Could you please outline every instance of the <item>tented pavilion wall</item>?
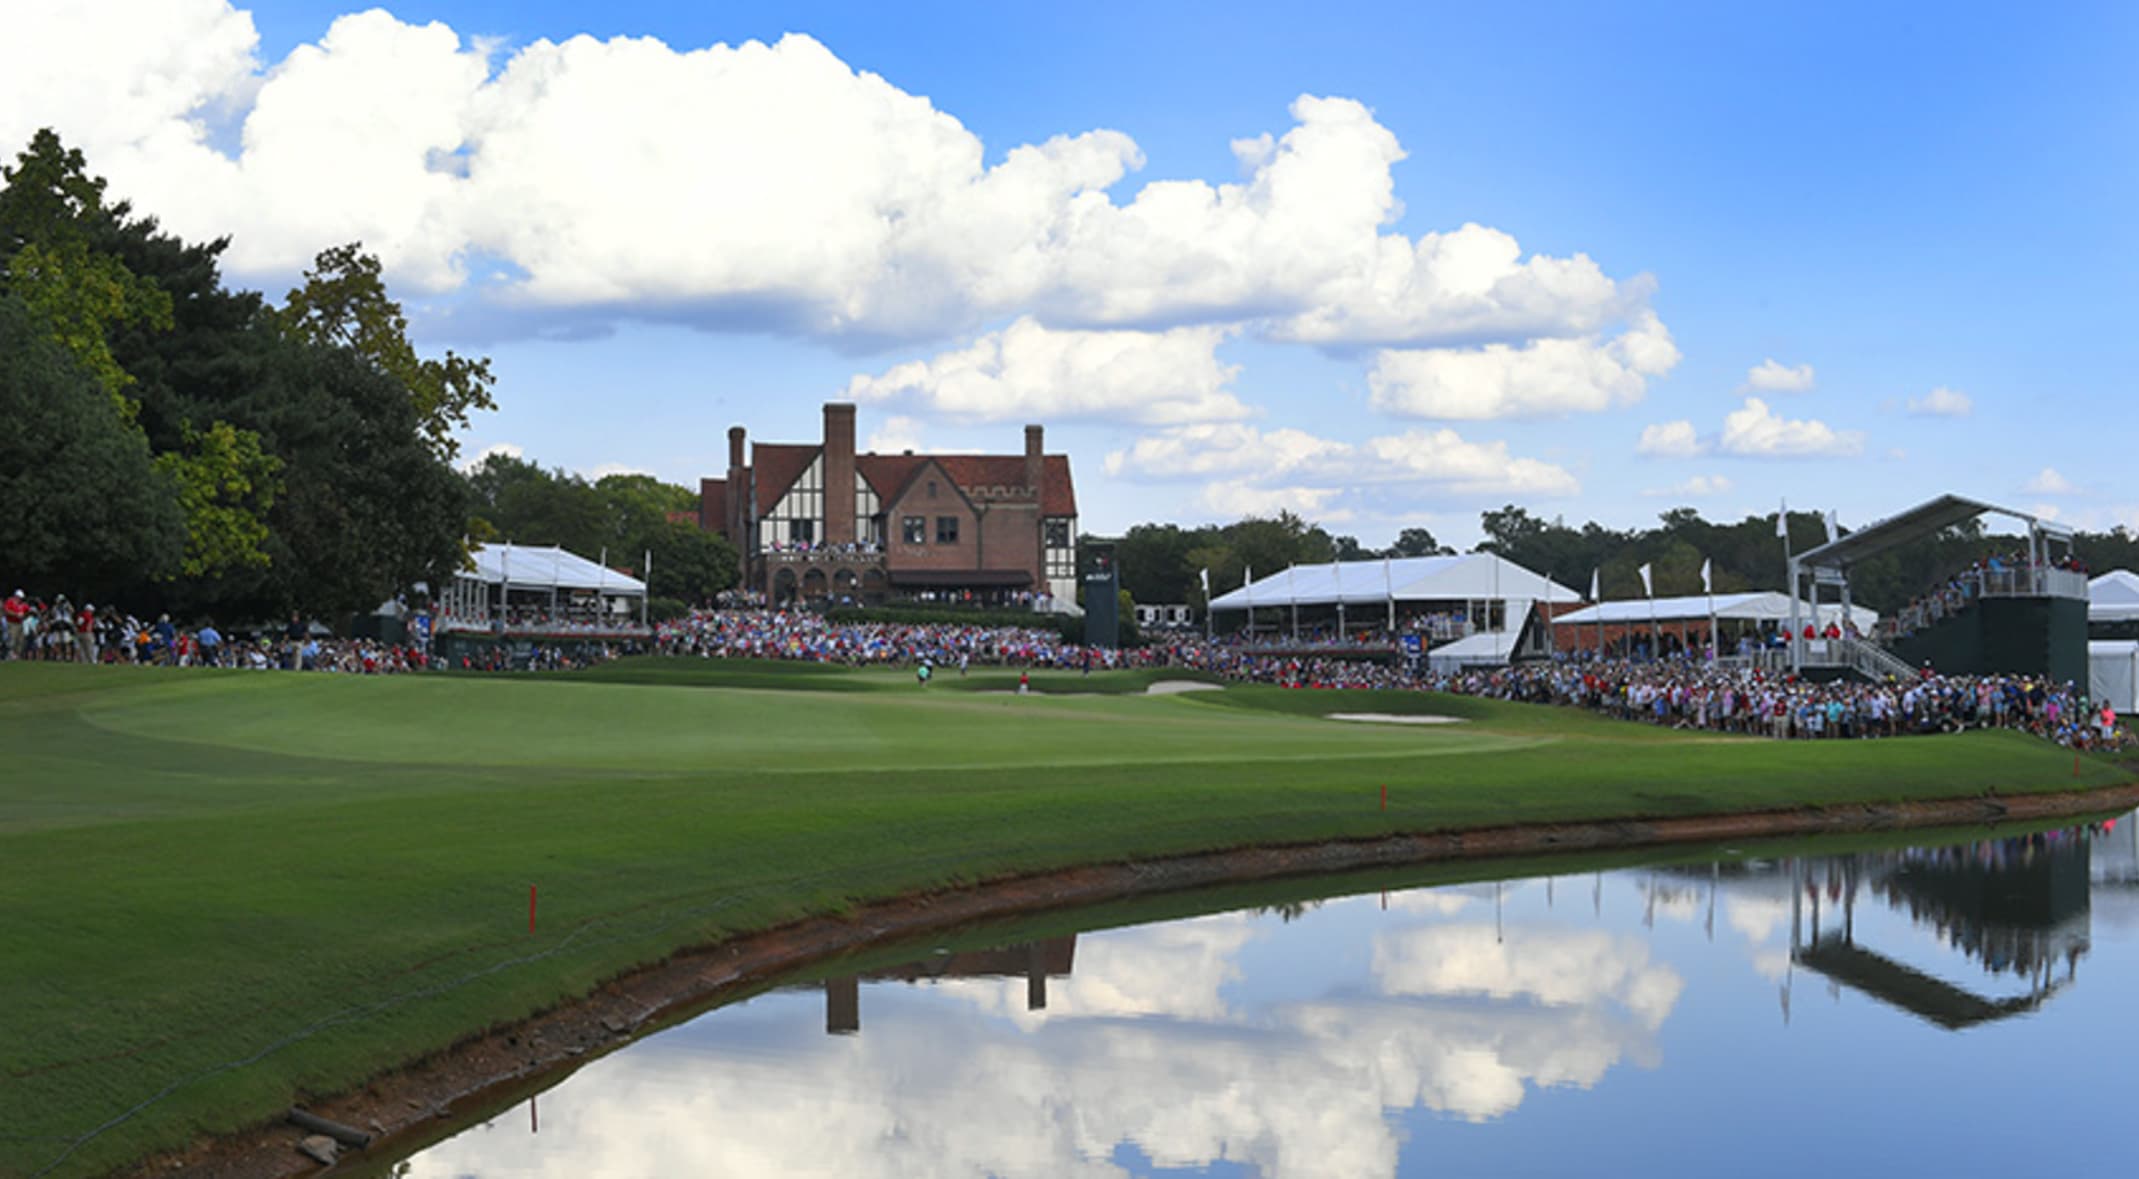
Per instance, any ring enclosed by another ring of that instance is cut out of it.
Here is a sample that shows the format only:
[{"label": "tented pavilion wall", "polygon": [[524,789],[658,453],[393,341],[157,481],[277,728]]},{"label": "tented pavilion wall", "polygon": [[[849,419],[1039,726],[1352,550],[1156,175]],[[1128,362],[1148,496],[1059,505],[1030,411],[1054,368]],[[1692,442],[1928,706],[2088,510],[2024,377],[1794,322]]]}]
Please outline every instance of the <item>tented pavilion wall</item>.
[{"label": "tented pavilion wall", "polygon": [[1879,616],[1869,608],[1798,601],[1794,606],[1787,595],[1776,590],[1608,601],[1554,618],[1555,646],[1565,650],[1602,650],[1621,655],[1655,640],[1667,648],[1675,643],[1682,650],[1699,650],[1709,642],[1712,617],[1720,654],[1729,655],[1746,641],[1758,647],[1780,638],[1795,618],[1800,626],[1810,619],[1822,633],[1831,624],[1863,635],[1871,632]]},{"label": "tented pavilion wall", "polygon": [[1210,610],[1254,634],[1311,647],[1319,639],[1346,640],[1364,631],[1387,637],[1393,645],[1397,634],[1419,634],[1430,645],[1454,641],[1482,632],[1519,634],[1536,606],[1543,615],[1582,604],[1581,594],[1489,552],[1459,555],[1367,560],[1295,566],[1274,572],[1210,600]]},{"label": "tented pavilion wall", "polygon": [[646,587],[642,581],[555,546],[538,547],[496,544],[476,546],[471,554],[475,568],[458,573],[439,600],[436,628],[442,633],[481,634],[539,639],[601,639],[643,637],[649,633],[645,617]]},{"label": "tented pavilion wall", "polygon": [[2121,714],[2139,714],[2139,640],[2095,640],[2088,643],[2089,663],[2089,697],[2098,702],[2107,701]]},{"label": "tented pavilion wall", "polygon": [[2095,577],[2089,582],[2087,615],[2090,637],[2098,639],[2139,639],[2139,575],[2127,570],[2115,570]]}]

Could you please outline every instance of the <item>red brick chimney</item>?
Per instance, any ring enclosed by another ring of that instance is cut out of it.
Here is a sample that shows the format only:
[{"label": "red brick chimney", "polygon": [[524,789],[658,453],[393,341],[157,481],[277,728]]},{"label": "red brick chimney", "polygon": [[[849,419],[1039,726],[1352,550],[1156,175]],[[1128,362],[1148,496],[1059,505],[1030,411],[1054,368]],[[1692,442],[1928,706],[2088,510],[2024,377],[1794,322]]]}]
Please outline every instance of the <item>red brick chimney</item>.
[{"label": "red brick chimney", "polygon": [[729,429],[729,463],[726,484],[725,535],[739,550],[746,549],[750,538],[751,513],[753,500],[750,474],[746,460],[746,430],[737,424]]},{"label": "red brick chimney", "polygon": [[1044,508],[1045,499],[1044,492],[1044,433],[1042,425],[1027,425],[1024,429],[1025,444],[1024,459],[1024,472],[1026,485],[1030,488],[1036,503]]},{"label": "red brick chimney", "polygon": [[855,435],[856,407],[853,403],[825,403],[823,410],[824,507],[825,541],[832,544],[851,543],[857,539],[855,505],[857,473],[855,463],[856,448]]}]

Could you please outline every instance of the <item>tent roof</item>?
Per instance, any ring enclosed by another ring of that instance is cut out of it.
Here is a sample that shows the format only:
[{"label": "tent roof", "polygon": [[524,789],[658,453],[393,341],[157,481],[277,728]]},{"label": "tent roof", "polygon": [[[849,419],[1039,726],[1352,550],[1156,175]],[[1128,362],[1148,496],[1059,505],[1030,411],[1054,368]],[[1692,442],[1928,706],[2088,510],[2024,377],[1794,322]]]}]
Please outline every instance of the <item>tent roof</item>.
[{"label": "tent roof", "polygon": [[641,581],[554,546],[538,547],[498,544],[475,546],[471,553],[476,565],[475,573],[461,575],[492,584],[500,584],[508,578],[515,587],[600,590],[627,595],[644,595],[646,585]]},{"label": "tent roof", "polygon": [[1429,666],[1439,669],[1455,666],[1500,665],[1507,664],[1520,639],[1530,608],[1527,604],[1523,607],[1524,617],[1519,620],[1511,619],[1509,629],[1497,631],[1481,631],[1432,649],[1428,654]]},{"label": "tent roof", "polygon": [[1489,552],[1459,555],[1350,561],[1290,567],[1212,599],[1210,607],[1219,611],[1299,605],[1380,604],[1390,601],[1483,600],[1535,601],[1542,597],[1554,603],[1579,603],[1582,595]]},{"label": "tent roof", "polygon": [[2064,535],[2065,529],[2047,523],[2033,515],[1981,501],[1949,494],[1930,500],[1799,555],[1799,561],[1806,567],[1845,568],[1910,542],[1932,536],[1945,529],[1985,514],[1998,514],[2024,521],[2031,526]]},{"label": "tent roof", "polygon": [[[1553,622],[1560,625],[1633,624],[1661,621],[1705,620],[1710,615],[1710,596],[1695,595],[1652,599],[1642,598],[1610,601],[1559,616]],[[1779,591],[1757,591],[1714,595],[1713,600],[1715,617],[1734,620],[1787,622],[1791,615],[1789,596]],[[1861,630],[1867,630],[1879,620],[1876,612],[1861,606],[1851,606],[1851,616]],[[1818,619],[1823,621],[1841,617],[1839,604],[1822,603]],[[1810,621],[1813,616],[1811,604],[1799,599],[1798,617]]]},{"label": "tent roof", "polygon": [[2115,622],[2139,620],[2139,575],[2127,570],[2115,570],[2096,577],[2089,582],[2089,620],[2095,622]]}]

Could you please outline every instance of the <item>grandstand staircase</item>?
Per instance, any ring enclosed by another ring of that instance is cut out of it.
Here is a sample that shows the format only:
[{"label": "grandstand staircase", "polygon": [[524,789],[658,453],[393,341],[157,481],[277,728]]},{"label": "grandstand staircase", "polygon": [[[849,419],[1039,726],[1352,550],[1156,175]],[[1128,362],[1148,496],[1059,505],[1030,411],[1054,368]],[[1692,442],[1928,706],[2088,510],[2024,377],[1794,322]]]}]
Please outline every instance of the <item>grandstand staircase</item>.
[{"label": "grandstand staircase", "polygon": [[1879,644],[1863,639],[1829,640],[1828,647],[1830,656],[1853,671],[1876,683],[1891,677],[1897,680],[1908,680],[1916,677],[1917,671],[1911,664]]}]

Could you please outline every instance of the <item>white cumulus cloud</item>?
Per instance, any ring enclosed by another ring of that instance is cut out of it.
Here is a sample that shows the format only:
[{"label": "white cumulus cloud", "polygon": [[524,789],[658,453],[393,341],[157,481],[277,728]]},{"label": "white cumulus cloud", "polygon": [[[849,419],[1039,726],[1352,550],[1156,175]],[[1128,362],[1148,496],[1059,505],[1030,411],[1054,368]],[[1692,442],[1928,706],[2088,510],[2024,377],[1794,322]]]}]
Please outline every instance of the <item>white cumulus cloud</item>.
[{"label": "white cumulus cloud", "polygon": [[1220,362],[1214,352],[1228,332],[1223,327],[1182,327],[1163,332],[1052,330],[1027,317],[958,349],[851,380],[845,394],[859,402],[907,398],[941,413],[981,419],[1091,416],[1159,425],[1232,420],[1248,417],[1250,412],[1227,387],[1240,370]]},{"label": "white cumulus cloud", "polygon": [[465,472],[471,472],[477,468],[494,455],[514,459],[524,459],[524,449],[520,445],[509,442],[501,442],[485,446],[461,462],[461,469]]},{"label": "white cumulus cloud", "polygon": [[1776,458],[1848,457],[1862,453],[1864,438],[1859,431],[1839,431],[1816,419],[1787,419],[1775,414],[1762,399],[1749,397],[1741,408],[1726,416],[1718,447],[1723,452],[1742,456]]},{"label": "white cumulus cloud", "polygon": [[1907,412],[1914,416],[1949,417],[1967,417],[1972,413],[1973,401],[1967,394],[1941,385],[1922,397],[1908,399]]},{"label": "white cumulus cloud", "polygon": [[1643,313],[1632,327],[1615,338],[1541,339],[1517,346],[1497,343],[1475,348],[1380,351],[1369,377],[1372,406],[1385,412],[1435,419],[1486,419],[1547,416],[1600,411],[1641,400],[1649,379],[1669,373],[1681,356],[1664,324],[1652,313]]},{"label": "white cumulus cloud", "polygon": [[894,415],[884,420],[880,427],[868,437],[862,448],[865,451],[888,454],[909,451],[922,451],[926,449],[922,443],[922,424],[910,416]]},{"label": "white cumulus cloud", "polygon": [[1334,521],[1356,514],[1348,504],[1372,503],[1378,514],[1387,514],[1393,497],[1439,500],[1469,496],[1560,497],[1578,493],[1576,476],[1559,465],[1511,454],[1505,442],[1473,442],[1446,428],[1372,437],[1355,444],[1328,439],[1291,427],[1266,431],[1243,423],[1181,427],[1146,435],[1106,457],[1106,473],[1139,481],[1203,480],[1208,484],[1201,500],[1208,509],[1225,514],[1264,514],[1284,507]]},{"label": "white cumulus cloud", "polygon": [[[397,287],[423,293],[477,290],[506,312],[600,322],[639,316],[715,329],[779,331],[860,343],[936,339],[1028,313],[1051,328],[1173,329],[1187,325],[1248,325],[1272,337],[1331,347],[1501,344],[1524,355],[1485,363],[1509,369],[1500,394],[1521,412],[1563,412],[1570,385],[1602,385],[1607,403],[1628,397],[1628,377],[1657,375],[1660,326],[1596,345],[1619,322],[1643,322],[1649,280],[1610,278],[1587,255],[1527,256],[1508,233],[1473,224],[1411,237],[1388,229],[1402,213],[1392,170],[1405,151],[1365,104],[1342,97],[1300,96],[1284,130],[1236,140],[1237,183],[1157,178],[1112,195],[1146,158],[1128,135],[1100,128],[992,148],[930,100],[850,65],[811,37],[689,48],[646,37],[540,39],[507,53],[442,23],[407,24],[380,8],[345,16],[279,61],[264,61],[250,15],[220,0],[135,0],[131,3],[33,5],[16,15],[0,48],[0,145],[22,144],[38,126],[54,125],[122,195],[186,238],[233,237],[225,264],[237,274],[286,279],[324,248],[356,239],[380,255]],[[1539,340],[1567,340],[1570,349],[1525,352]]]},{"label": "white cumulus cloud", "polygon": [[2029,494],[2042,495],[2070,495],[2079,493],[2079,488],[2053,467],[2045,467],[2024,485],[2023,490]]},{"label": "white cumulus cloud", "polygon": [[1733,484],[1728,477],[1720,475],[1695,475],[1680,483],[1670,487],[1645,490],[1643,494],[1651,498],[1673,497],[1683,499],[1706,499],[1725,494],[1732,490]]},{"label": "white cumulus cloud", "polygon": [[1795,366],[1784,365],[1772,358],[1767,358],[1761,364],[1749,369],[1743,389],[1766,392],[1798,393],[1811,390],[1815,382],[1814,368],[1809,363]]},{"label": "white cumulus cloud", "polygon": [[1675,458],[1692,457],[1705,453],[1707,445],[1698,435],[1692,422],[1686,419],[1650,425],[1644,428],[1637,444],[1637,452],[1644,456]]}]

